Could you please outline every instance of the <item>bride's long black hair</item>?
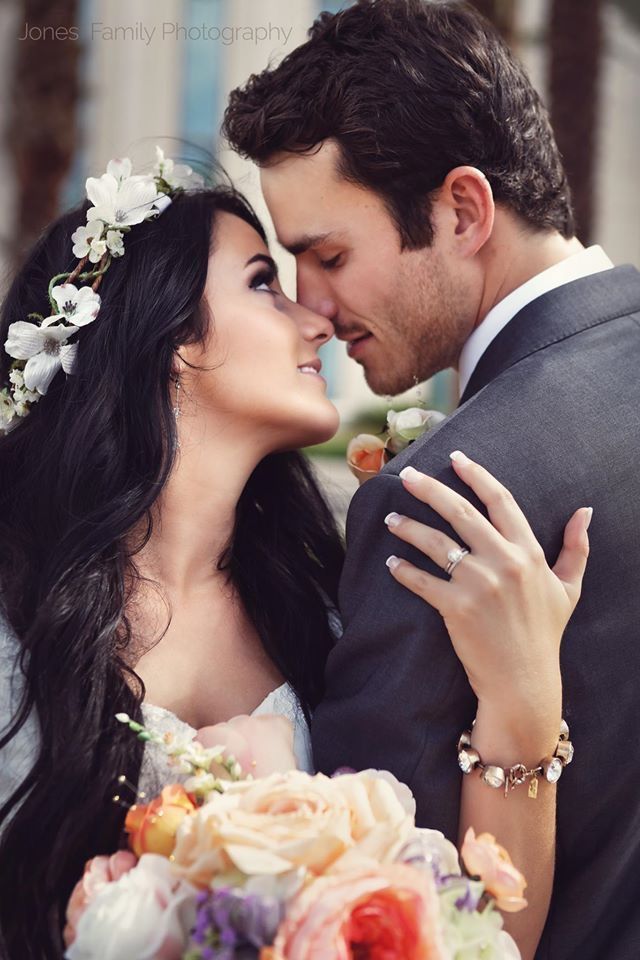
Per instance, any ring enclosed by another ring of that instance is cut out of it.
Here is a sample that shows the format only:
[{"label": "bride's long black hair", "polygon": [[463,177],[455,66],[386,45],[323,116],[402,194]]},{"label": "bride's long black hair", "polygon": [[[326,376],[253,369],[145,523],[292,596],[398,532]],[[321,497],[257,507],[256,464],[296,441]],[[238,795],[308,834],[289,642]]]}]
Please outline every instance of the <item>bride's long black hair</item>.
[{"label": "bride's long black hair", "polygon": [[[31,714],[39,731],[39,750],[29,773],[0,811],[0,927],[6,955],[13,960],[47,960],[61,956],[60,931],[66,900],[88,857],[117,849],[124,812],[111,801],[119,774],[138,780],[141,746],[113,717],[118,710],[138,717],[144,688],[127,663],[126,649],[133,636],[127,617],[127,594],[135,580],[135,548],[127,547],[132,529],[144,525],[147,540],[151,530],[151,509],[171,471],[177,442],[169,381],[175,352],[183,343],[203,341],[211,319],[202,301],[217,212],[226,211],[241,217],[264,237],[263,229],[243,197],[226,187],[182,195],[158,218],[135,227],[126,238],[126,256],[114,261],[101,285],[102,306],[97,321],[79,331],[77,373],[56,376],[48,392],[16,429],[0,438],[0,592],[4,619],[19,639],[26,694],[7,728],[3,717],[0,747],[6,747]],[[270,454],[255,468],[238,503],[235,533],[223,560],[269,655],[309,709],[321,698],[323,669],[331,642],[326,599],[335,603],[343,550],[340,534],[303,455],[294,452]],[[10,323],[47,310],[47,283],[52,276],[74,268],[70,234],[85,221],[86,205],[61,217],[44,233],[16,277],[4,303],[0,325],[0,345],[4,343]],[[11,359],[1,350],[0,384],[6,382]]]}]

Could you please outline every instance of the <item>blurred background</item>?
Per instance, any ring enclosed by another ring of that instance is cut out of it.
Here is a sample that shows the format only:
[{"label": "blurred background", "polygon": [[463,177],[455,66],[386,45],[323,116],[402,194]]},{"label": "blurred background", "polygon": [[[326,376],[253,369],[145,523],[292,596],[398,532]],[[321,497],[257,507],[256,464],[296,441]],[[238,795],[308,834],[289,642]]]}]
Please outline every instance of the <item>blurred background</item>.
[{"label": "blurred background", "polygon": [[[349,0],[109,0],[0,0],[0,270],[2,289],[23,252],[58,212],[83,200],[85,177],[101,175],[109,158],[126,155],[144,165],[151,162],[156,141],[171,155],[174,137],[214,153],[269,227],[268,215],[260,196],[256,169],[227,150],[218,135],[228,91],[304,42],[308,27],[321,10],[340,10]],[[601,243],[615,263],[640,264],[640,192],[636,184],[640,144],[640,0],[475,0],[475,5],[495,23],[525,65],[547,104],[574,193],[580,240]],[[375,398],[367,388],[360,367],[347,358],[343,343],[331,342],[324,350],[323,362],[331,396],[341,410],[343,429],[333,443],[311,452],[341,517],[356,484],[344,465],[345,444],[355,432],[380,432],[391,398]],[[455,373],[447,371],[392,402],[396,410],[416,402],[448,413],[456,404]],[[272,248],[281,266],[286,292],[295,296],[293,259],[273,243]]]}]

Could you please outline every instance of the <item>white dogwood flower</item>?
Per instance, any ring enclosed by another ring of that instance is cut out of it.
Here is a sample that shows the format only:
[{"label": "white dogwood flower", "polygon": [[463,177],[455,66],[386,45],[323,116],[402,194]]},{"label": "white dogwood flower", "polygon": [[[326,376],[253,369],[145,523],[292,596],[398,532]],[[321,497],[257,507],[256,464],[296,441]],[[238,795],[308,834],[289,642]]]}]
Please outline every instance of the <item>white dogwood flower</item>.
[{"label": "white dogwood flower", "polygon": [[118,181],[128,179],[132,173],[132,168],[131,159],[124,157],[126,158],[115,158],[108,162],[106,173],[112,176]]},{"label": "white dogwood flower", "polygon": [[164,151],[158,146],[156,146],[156,163],[154,166],[154,173],[156,177],[162,178],[171,189],[175,189],[198,188],[204,186],[204,180],[199,174],[195,173],[189,165],[183,164],[177,164],[171,159],[165,158]]},{"label": "white dogwood flower", "polygon": [[87,213],[87,220],[100,220],[110,228],[115,229],[138,224],[159,212],[154,208],[154,204],[162,195],[158,192],[153,176],[130,176],[119,180],[111,173],[105,173],[99,178],[88,178],[86,182],[87,195],[93,206]]},{"label": "white dogwood flower", "polygon": [[100,309],[101,297],[88,286],[77,288],[73,283],[64,283],[53,288],[51,292],[52,297],[56,304],[59,312],[49,318],[45,323],[50,326],[55,320],[61,320],[76,327],[85,326],[94,321]]},{"label": "white dogwood flower", "polygon": [[97,263],[106,251],[106,244],[102,237],[103,225],[101,221],[97,220],[91,220],[85,226],[81,226],[76,229],[72,235],[73,247],[73,253],[79,260],[87,256],[92,263]]},{"label": "white dogwood flower", "polygon": [[15,359],[27,360],[23,375],[26,389],[45,395],[52,380],[61,368],[68,374],[72,373],[78,345],[66,342],[71,335],[77,332],[77,327],[54,323],[57,317],[51,317],[41,326],[25,321],[17,321],[10,325],[5,346],[6,352]]}]

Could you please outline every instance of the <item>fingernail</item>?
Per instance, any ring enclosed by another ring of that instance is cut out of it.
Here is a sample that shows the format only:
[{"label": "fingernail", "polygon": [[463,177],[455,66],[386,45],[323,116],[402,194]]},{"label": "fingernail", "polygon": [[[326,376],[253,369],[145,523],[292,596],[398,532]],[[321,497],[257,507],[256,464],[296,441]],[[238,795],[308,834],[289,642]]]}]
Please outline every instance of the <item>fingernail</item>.
[{"label": "fingernail", "polygon": [[402,519],[401,515],[400,515],[395,512],[390,512],[385,518],[384,523],[389,527],[396,527],[400,523]]},{"label": "fingernail", "polygon": [[450,459],[460,465],[464,466],[470,463],[470,460],[465,454],[458,450],[456,450],[450,454]]},{"label": "fingernail", "polygon": [[584,526],[586,532],[589,528],[593,515],[593,507],[589,507],[585,516],[585,521]]},{"label": "fingernail", "polygon": [[406,482],[410,483],[418,481],[422,476],[419,471],[410,466],[408,466],[399,472],[399,477]]},{"label": "fingernail", "polygon": [[390,555],[386,561],[386,566],[393,572],[398,566],[400,562],[399,558],[394,555]]}]

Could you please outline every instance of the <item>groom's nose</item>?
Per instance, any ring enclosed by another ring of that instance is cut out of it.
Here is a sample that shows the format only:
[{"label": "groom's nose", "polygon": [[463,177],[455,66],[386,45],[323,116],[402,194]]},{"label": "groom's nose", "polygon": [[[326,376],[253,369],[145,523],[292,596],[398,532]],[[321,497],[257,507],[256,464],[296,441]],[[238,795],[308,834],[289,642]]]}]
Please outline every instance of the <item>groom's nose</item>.
[{"label": "groom's nose", "polygon": [[297,275],[297,301],[303,306],[328,320],[333,324],[338,314],[338,306],[336,300],[332,298],[322,277],[315,279],[310,276],[308,272],[299,269]]}]

